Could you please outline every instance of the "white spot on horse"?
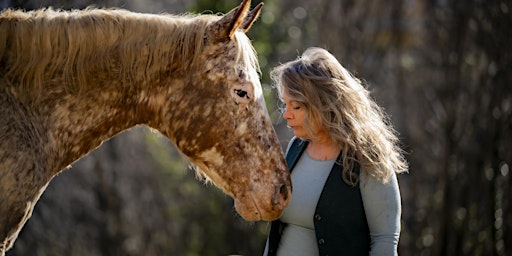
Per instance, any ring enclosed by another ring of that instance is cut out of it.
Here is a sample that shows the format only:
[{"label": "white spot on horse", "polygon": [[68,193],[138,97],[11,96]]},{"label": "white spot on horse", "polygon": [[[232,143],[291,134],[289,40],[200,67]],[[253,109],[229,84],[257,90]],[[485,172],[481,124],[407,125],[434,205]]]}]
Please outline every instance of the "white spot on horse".
[{"label": "white spot on horse", "polygon": [[217,151],[216,147],[212,147],[211,149],[204,151],[199,155],[204,161],[211,163],[214,165],[219,166],[223,165],[224,159],[223,155]]},{"label": "white spot on horse", "polygon": [[207,106],[204,110],[203,115],[204,116],[206,117],[210,115],[212,108],[211,106]]},{"label": "white spot on horse", "polygon": [[242,122],[244,123],[239,124],[238,129],[237,127],[236,132],[237,134],[241,134],[242,135],[247,133],[247,129],[248,127],[246,122]]}]

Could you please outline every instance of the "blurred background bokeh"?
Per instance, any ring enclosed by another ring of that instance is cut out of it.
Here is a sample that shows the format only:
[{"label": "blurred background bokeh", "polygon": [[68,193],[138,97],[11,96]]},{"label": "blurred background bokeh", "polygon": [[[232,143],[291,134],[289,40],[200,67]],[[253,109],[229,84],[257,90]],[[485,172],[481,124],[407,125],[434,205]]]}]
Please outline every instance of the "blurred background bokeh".
[{"label": "blurred background bokeh", "polygon": [[[295,58],[310,46],[324,47],[333,53],[345,67],[364,80],[379,104],[385,108],[398,132],[410,166],[410,173],[399,175],[403,207],[401,239],[399,245],[399,255],[512,255],[512,119],[512,4],[510,0],[396,0],[382,1],[360,0],[266,0],[261,16],[249,33],[258,54],[262,72],[262,82],[270,113],[283,148],[292,136],[276,109],[275,93],[270,87],[269,70],[278,64]],[[52,181],[36,206],[34,212],[8,256],[87,255],[261,255],[268,227],[266,222],[245,222],[233,209],[232,200],[214,187],[197,180],[192,170],[166,138],[143,127],[136,127],[106,142],[98,149],[80,160]],[[13,8],[33,9],[50,6],[63,9],[82,8],[91,5],[102,7],[119,7],[138,12],[161,13],[225,13],[239,4],[239,0],[116,0],[106,1],[72,0],[17,1],[0,0],[0,9]]]}]

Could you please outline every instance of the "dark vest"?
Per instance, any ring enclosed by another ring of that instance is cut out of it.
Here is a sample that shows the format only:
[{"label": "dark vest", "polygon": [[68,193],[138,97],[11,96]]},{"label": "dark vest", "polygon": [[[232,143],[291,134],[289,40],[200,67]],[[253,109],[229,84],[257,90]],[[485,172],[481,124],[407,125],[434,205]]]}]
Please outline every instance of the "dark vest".
[{"label": "dark vest", "polygon": [[[368,255],[370,250],[370,235],[360,191],[359,184],[353,187],[344,182],[342,176],[343,167],[337,163],[342,158],[340,154],[329,175],[317,204],[314,216],[313,215],[318,248],[320,256],[339,256],[346,255],[351,256],[364,255]],[[286,224],[278,220],[271,222],[271,227],[269,235],[269,247],[268,256],[276,255],[283,230],[286,228]],[[286,156],[286,161],[291,172],[295,165],[307,146],[308,142],[297,138],[292,143]],[[360,169],[356,167],[356,173]]]}]

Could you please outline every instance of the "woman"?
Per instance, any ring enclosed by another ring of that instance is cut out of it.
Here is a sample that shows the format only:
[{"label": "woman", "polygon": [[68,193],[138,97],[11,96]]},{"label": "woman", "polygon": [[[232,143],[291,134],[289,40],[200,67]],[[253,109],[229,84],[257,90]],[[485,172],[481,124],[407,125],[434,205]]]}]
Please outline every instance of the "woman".
[{"label": "woman", "polygon": [[298,59],[280,65],[271,72],[279,98],[284,104],[283,116],[294,133],[294,137],[288,146],[286,158],[292,174],[293,195],[290,203],[279,220],[272,222],[270,233],[267,242],[264,255],[332,255],[397,255],[397,246],[399,238],[401,209],[400,194],[396,174],[407,171],[407,164],[398,145],[398,140],[382,109],[374,102],[360,81],[353,76],[326,50],[319,48],[309,48]]}]

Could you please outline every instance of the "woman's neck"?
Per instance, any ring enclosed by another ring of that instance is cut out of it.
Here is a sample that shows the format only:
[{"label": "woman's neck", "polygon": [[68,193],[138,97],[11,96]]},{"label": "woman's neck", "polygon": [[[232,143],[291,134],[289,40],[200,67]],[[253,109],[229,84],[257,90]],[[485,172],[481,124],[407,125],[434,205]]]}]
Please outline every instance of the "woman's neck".
[{"label": "woman's neck", "polygon": [[315,140],[310,140],[308,145],[306,149],[307,152],[310,157],[316,160],[327,160],[334,159],[339,155],[341,148],[341,146],[336,143],[336,141],[329,139],[317,139]]}]

